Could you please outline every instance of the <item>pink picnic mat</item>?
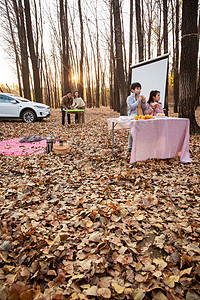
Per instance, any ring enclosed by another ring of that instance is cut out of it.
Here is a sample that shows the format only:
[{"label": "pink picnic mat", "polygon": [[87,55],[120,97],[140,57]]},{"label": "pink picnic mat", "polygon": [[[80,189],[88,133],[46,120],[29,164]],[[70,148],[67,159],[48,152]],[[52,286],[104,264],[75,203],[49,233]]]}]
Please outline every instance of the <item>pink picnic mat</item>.
[{"label": "pink picnic mat", "polygon": [[14,138],[14,139],[2,141],[0,143],[0,154],[6,155],[10,155],[25,156],[36,153],[44,153],[45,151],[46,143],[46,139],[41,141],[28,143],[20,143],[18,142],[22,139],[18,138]]}]

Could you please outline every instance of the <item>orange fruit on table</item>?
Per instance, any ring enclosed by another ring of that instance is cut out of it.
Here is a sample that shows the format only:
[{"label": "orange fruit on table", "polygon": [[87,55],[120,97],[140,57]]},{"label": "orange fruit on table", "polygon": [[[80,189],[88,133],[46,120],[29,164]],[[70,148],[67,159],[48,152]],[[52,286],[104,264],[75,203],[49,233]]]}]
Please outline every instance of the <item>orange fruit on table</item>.
[{"label": "orange fruit on table", "polygon": [[153,119],[153,116],[152,115],[148,116],[151,118],[149,119]]},{"label": "orange fruit on table", "polygon": [[137,119],[140,117],[136,116],[134,118],[135,120],[139,120]]},{"label": "orange fruit on table", "polygon": [[144,120],[145,120],[145,116],[141,116],[141,119]]}]

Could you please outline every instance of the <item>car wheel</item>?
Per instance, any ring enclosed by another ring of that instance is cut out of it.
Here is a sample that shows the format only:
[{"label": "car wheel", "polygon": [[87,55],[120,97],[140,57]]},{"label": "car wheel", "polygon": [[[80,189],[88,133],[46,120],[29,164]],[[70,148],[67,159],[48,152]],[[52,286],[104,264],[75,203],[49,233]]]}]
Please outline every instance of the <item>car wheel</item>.
[{"label": "car wheel", "polygon": [[35,111],[29,110],[25,110],[22,114],[22,118],[24,122],[29,123],[36,121],[36,116],[34,112]]}]

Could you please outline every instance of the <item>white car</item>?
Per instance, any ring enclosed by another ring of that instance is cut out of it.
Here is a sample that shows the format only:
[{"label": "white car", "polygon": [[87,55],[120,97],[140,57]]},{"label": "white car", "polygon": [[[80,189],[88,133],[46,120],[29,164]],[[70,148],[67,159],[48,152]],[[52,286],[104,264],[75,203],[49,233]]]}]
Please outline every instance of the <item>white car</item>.
[{"label": "white car", "polygon": [[0,93],[0,118],[9,119],[13,118],[14,119],[18,118],[22,119],[26,122],[28,123],[33,122],[37,120],[41,120],[51,115],[51,111],[50,107],[44,104],[35,102],[31,102],[30,100],[23,98],[19,96],[7,93]]}]

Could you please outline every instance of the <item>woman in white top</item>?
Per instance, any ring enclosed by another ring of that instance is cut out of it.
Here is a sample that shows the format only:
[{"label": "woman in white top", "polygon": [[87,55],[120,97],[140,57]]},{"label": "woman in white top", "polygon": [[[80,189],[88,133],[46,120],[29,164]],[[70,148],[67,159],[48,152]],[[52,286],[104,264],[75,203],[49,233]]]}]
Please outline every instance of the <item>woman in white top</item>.
[{"label": "woman in white top", "polygon": [[[75,91],[74,94],[73,107],[79,109],[84,109],[85,107],[85,103],[84,101],[79,94],[78,91]],[[75,114],[75,123],[79,123],[78,114]]]}]

